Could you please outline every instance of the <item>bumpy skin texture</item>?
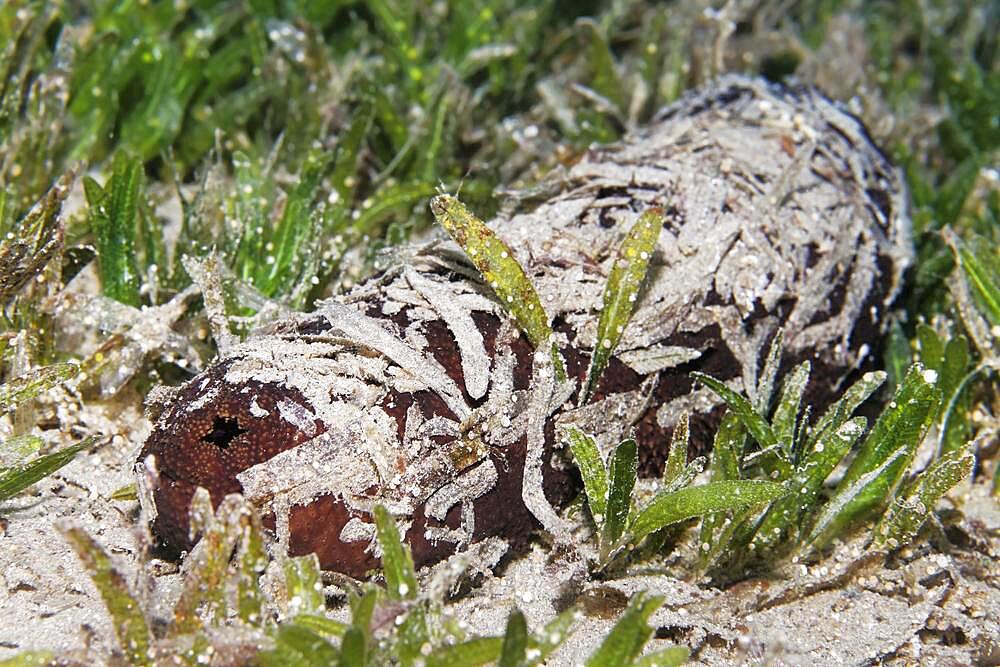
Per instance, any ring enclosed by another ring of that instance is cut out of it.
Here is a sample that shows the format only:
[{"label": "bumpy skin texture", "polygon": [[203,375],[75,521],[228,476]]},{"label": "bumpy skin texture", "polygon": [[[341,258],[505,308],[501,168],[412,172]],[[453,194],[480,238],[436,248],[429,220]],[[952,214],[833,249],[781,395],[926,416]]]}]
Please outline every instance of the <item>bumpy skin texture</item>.
[{"label": "bumpy skin texture", "polygon": [[[560,429],[571,422],[592,433],[606,449],[634,429],[645,475],[661,469],[669,435],[680,412],[691,410],[693,449],[706,449],[722,410],[713,393],[694,387],[688,373],[700,369],[753,396],[766,350],[779,327],[784,329],[785,366],[808,358],[813,366],[812,405],[822,409],[842,381],[865,364],[885,326],[884,317],[911,257],[902,184],[858,121],[814,90],[776,87],[754,79],[730,77],[687,95],[660,113],[651,125],[616,145],[593,150],[533,199],[489,223],[527,269],[552,320],[571,381],[554,383],[547,353],[536,354],[451,243],[411,251],[406,261],[342,298],[252,337],[181,388],[167,402],[139,458],[154,455],[160,482],[149,494],[154,532],[167,550],[189,549],[187,507],[196,486],[207,488],[216,504],[228,493],[241,492],[258,506],[292,554],[317,552],[323,567],[360,577],[378,565],[370,508],[381,502],[394,514],[418,565],[433,563],[489,535],[522,542],[540,525],[559,533],[558,508],[576,493],[578,481],[561,447]],[[668,212],[646,288],[594,398],[581,408],[576,403],[596,334],[602,291],[617,245],[639,213],[655,205]]]}]

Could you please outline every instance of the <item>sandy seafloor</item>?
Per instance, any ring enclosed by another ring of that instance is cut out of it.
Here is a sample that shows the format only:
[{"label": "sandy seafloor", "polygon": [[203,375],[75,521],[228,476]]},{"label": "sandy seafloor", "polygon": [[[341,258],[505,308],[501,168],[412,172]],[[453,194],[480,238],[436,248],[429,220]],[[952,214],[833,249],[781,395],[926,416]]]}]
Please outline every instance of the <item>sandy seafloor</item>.
[{"label": "sandy seafloor", "polygon": [[[652,651],[676,643],[691,647],[693,664],[850,665],[885,664],[956,665],[1000,665],[1000,506],[983,483],[962,487],[964,519],[947,533],[955,544],[948,554],[924,544],[913,547],[889,567],[865,560],[859,565],[860,545],[844,544],[826,561],[808,567],[791,564],[782,576],[743,582],[724,590],[701,587],[656,572],[605,582],[587,582],[572,593],[588,612],[548,665],[580,665],[608,631],[631,592],[646,590],[666,596],[666,602],[650,619],[658,632],[647,648]],[[132,481],[131,465],[149,425],[136,408],[111,417],[92,416],[91,423],[98,431],[116,435],[109,444],[79,459],[0,508],[7,525],[0,539],[0,660],[27,649],[52,649],[72,663],[106,664],[118,650],[111,621],[93,585],[56,527],[63,522],[84,527],[110,552],[135,589],[140,580],[144,602],[165,618],[179,579],[170,563],[147,563],[145,576],[139,577],[138,503],[107,500],[113,491]],[[473,633],[500,634],[513,604],[524,610],[531,628],[542,628],[565,600],[566,564],[553,564],[547,550],[539,545],[526,555],[516,559],[453,604],[452,611]]]}]

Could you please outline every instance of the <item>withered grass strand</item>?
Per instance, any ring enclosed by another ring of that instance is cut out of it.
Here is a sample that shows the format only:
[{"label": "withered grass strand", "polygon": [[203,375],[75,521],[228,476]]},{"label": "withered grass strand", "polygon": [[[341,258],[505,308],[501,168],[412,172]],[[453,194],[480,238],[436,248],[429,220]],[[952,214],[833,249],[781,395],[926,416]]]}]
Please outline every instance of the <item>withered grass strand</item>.
[{"label": "withered grass strand", "polygon": [[690,416],[688,412],[684,412],[678,419],[673,431],[668,456],[662,477],[662,482],[665,488],[669,488],[682,477],[686,466],[689,447],[689,426]]}]

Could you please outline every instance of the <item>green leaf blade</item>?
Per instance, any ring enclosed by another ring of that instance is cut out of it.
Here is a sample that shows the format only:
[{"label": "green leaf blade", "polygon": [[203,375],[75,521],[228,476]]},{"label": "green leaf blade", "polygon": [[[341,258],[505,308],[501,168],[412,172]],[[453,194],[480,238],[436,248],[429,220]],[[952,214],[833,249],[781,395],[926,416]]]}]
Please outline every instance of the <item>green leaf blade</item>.
[{"label": "green leaf blade", "polygon": [[326,667],[337,664],[341,653],[324,638],[312,629],[299,623],[299,618],[295,622],[280,624],[274,637],[275,645],[273,649],[262,652],[256,657],[263,667]]},{"label": "green leaf blade", "polygon": [[600,525],[604,522],[607,512],[608,477],[604,462],[596,443],[593,438],[573,426],[567,430],[571,452],[583,479],[585,492],[590,509],[595,521]]},{"label": "green leaf blade", "polygon": [[[886,472],[907,454],[904,449],[898,449],[876,468],[863,474],[847,485],[841,484],[835,494],[824,506],[818,515],[810,532],[803,545],[804,550],[818,550],[830,543],[835,538],[844,534],[857,520],[862,511],[870,509],[872,503],[869,498],[885,499],[889,483],[884,479],[888,476]],[[868,491],[871,487],[875,487],[874,493]],[[876,486],[879,481],[882,485]]]},{"label": "green leaf blade", "polygon": [[455,198],[448,195],[440,195],[431,200],[432,212],[439,223],[461,247],[499,299],[503,306],[536,347],[551,337],[552,329],[537,293],[529,278],[509,247],[488,227]]},{"label": "green leaf blade", "polygon": [[378,542],[382,550],[382,561],[387,590],[389,597],[396,600],[413,599],[417,595],[418,589],[412,556],[409,550],[402,542],[394,521],[391,515],[382,505],[376,505],[373,513],[376,525]]},{"label": "green leaf blade", "polygon": [[620,539],[624,531],[631,507],[631,498],[637,477],[638,455],[637,442],[630,438],[621,442],[613,452],[609,464],[609,486],[607,510],[601,538],[603,557],[607,556],[608,552]]},{"label": "green leaf blade", "polygon": [[586,663],[587,667],[618,667],[632,664],[653,634],[653,629],[648,624],[648,619],[663,603],[665,598],[661,596],[650,596],[643,592],[639,592],[632,597],[627,608],[599,646]]},{"label": "green leaf blade", "polygon": [[[238,616],[245,622],[252,625],[261,624],[264,601],[260,583],[260,579],[267,567],[268,559],[264,544],[262,527],[259,516],[254,512],[248,512],[239,523],[240,536],[236,559],[239,565],[234,574],[236,581],[236,603]],[[320,594],[320,606],[323,598]]]},{"label": "green leaf blade", "polygon": [[213,515],[209,493],[200,486],[195,492],[191,505],[191,524],[203,534],[188,560],[189,570],[183,582],[180,596],[174,608],[173,620],[169,632],[175,635],[179,634],[198,633],[204,626],[206,617],[221,623],[227,614],[225,585],[228,578],[230,560],[235,548],[246,536],[252,521],[253,511],[243,497],[237,494],[226,495]]},{"label": "green leaf blade", "polygon": [[318,614],[303,613],[296,616],[293,622],[295,624],[309,629],[321,636],[334,639],[341,637],[346,631],[348,626],[343,623]]},{"label": "green leaf blade", "polygon": [[326,608],[322,590],[321,572],[318,559],[315,554],[309,554],[305,556],[286,558],[283,564],[287,602],[287,614],[291,617],[297,617],[301,614],[314,615],[321,612]]},{"label": "green leaf blade", "polygon": [[313,150],[305,157],[297,185],[290,194],[282,216],[275,231],[274,250],[266,259],[269,269],[258,288],[269,296],[282,295],[290,292],[296,282],[310,279],[313,275],[304,275],[301,267],[310,265],[303,260],[315,252],[313,245],[319,230],[318,218],[314,212],[314,200],[330,160],[330,155]]},{"label": "green leaf blade", "polygon": [[[747,430],[741,419],[731,410],[726,411],[715,435],[708,473],[710,482],[735,481],[740,479],[745,447],[747,439]],[[736,522],[729,512],[720,512],[703,516],[699,530],[698,545],[710,545],[710,549],[699,548],[699,568],[705,570],[727,550],[736,528]]]},{"label": "green leaf blade", "polygon": [[679,667],[685,664],[690,656],[690,650],[686,647],[678,646],[674,646],[642,656],[633,663],[631,667]]},{"label": "green leaf blade", "polygon": [[94,445],[98,440],[98,436],[91,436],[76,444],[53,453],[39,457],[25,464],[0,470],[0,501],[8,499],[35,483],[71,462],[78,453]]},{"label": "green leaf blade", "polygon": [[811,364],[807,361],[796,367],[785,379],[780,398],[772,420],[772,425],[775,436],[786,456],[791,457],[795,439],[797,419],[805,389],[810,374]]},{"label": "green leaf blade", "polygon": [[937,460],[917,477],[906,497],[897,499],[882,518],[874,533],[876,546],[894,548],[907,544],[914,539],[934,509],[938,501],[951,489],[971,474],[975,464],[975,455],[963,448],[950,452]]},{"label": "green leaf blade", "polygon": [[113,173],[102,192],[92,184],[86,189],[89,196],[103,195],[97,200],[88,200],[92,224],[95,235],[99,272],[103,293],[107,296],[127,305],[136,306],[140,304],[139,281],[134,246],[138,223],[139,199],[144,176],[142,162],[119,152],[113,163]]},{"label": "green leaf blade", "polygon": [[952,247],[965,278],[985,318],[993,325],[1000,325],[1000,262],[991,243],[980,237],[973,235],[969,242],[964,241],[952,233],[946,236]]},{"label": "green leaf blade", "polygon": [[338,667],[367,667],[369,652],[369,638],[366,630],[358,626],[351,626],[345,632],[341,641]]},{"label": "green leaf blade", "polygon": [[516,609],[509,615],[499,660],[496,667],[523,667],[526,663],[526,656],[528,637],[526,619],[521,611]]},{"label": "green leaf blade", "polygon": [[374,106],[369,98],[355,111],[350,125],[339,139],[331,177],[332,186],[336,192],[339,205],[348,206],[354,195],[352,179],[357,172],[363,143],[370,130],[374,117]]},{"label": "green leaf blade", "polygon": [[646,536],[671,524],[720,511],[734,510],[766,504],[785,496],[787,492],[782,485],[771,482],[752,480],[730,480],[713,482],[703,485],[684,488],[676,491],[660,493],[638,513],[630,528],[632,542],[637,543]]},{"label": "green leaf blade", "polygon": [[814,449],[820,437],[830,429],[838,429],[848,420],[855,410],[871,396],[885,381],[888,375],[885,371],[867,372],[845,392],[842,397],[829,407],[824,414],[811,429],[811,433],[806,442],[806,451]]},{"label": "green leaf blade", "polygon": [[497,661],[501,653],[503,645],[503,639],[496,637],[483,637],[470,639],[454,645],[438,647],[427,658],[426,667],[476,667]]},{"label": "green leaf blade", "polygon": [[529,647],[537,651],[538,655],[530,664],[544,664],[548,657],[564,643],[573,631],[572,625],[579,619],[579,613],[575,608],[571,607],[562,612],[545,626],[542,632],[529,638]]},{"label": "green leaf blade", "polygon": [[789,481],[790,494],[775,503],[753,537],[754,548],[757,553],[764,554],[776,549],[782,541],[799,534],[800,524],[816,507],[820,491],[825,481],[848,453],[866,429],[867,421],[864,417],[857,417],[836,428],[829,428],[820,436],[816,445],[804,454],[803,462],[796,468],[794,478]]},{"label": "green leaf blade", "polygon": [[699,372],[694,372],[690,375],[696,380],[704,384],[721,398],[740,419],[748,431],[760,445],[763,450],[777,444],[777,439],[771,427],[744,396],[734,391],[717,379]]},{"label": "green leaf blade", "polygon": [[900,449],[904,449],[911,454],[919,444],[935,416],[940,399],[940,392],[936,386],[938,373],[925,369],[921,364],[914,364],[910,368],[889,405],[879,417],[841,482],[842,486],[849,485],[863,475],[877,468],[890,456]]},{"label": "green leaf blade", "polygon": [[588,43],[589,47],[588,52],[592,87],[601,95],[615,104],[617,113],[624,109],[625,95],[622,85],[622,79],[615,70],[613,54],[607,41],[598,24],[592,18],[577,20],[577,28],[582,39]]},{"label": "green leaf blade", "polygon": [[115,567],[109,556],[100,545],[81,528],[69,527],[62,530],[64,536],[70,544],[90,576],[99,593],[113,621],[113,625],[120,645],[133,664],[141,665],[153,664],[149,653],[152,636],[141,608],[129,589],[124,576]]},{"label": "green leaf blade", "polygon": [[608,278],[603,295],[603,303],[598,325],[597,336],[584,388],[580,398],[580,404],[586,403],[593,394],[612,355],[619,343],[632,314],[638,295],[647,277],[649,264],[663,227],[664,217],[661,209],[653,208],[643,213],[632,226],[618,248],[616,258]]},{"label": "green leaf blade", "polygon": [[888,502],[937,413],[941,393],[936,386],[938,375],[933,371],[927,370],[920,364],[912,364],[892,400],[875,423],[830,500],[819,514],[807,540],[815,548],[821,548],[837,535],[841,535],[862,519]]},{"label": "green leaf blade", "polygon": [[50,665],[57,664],[56,655],[50,651],[23,651],[6,658],[0,659],[0,667],[49,667]]},{"label": "green leaf blade", "polygon": [[79,371],[79,365],[70,363],[60,363],[35,369],[22,376],[8,381],[0,385],[0,410],[5,410],[15,407],[20,403],[33,398],[53,387],[69,380],[76,376]]}]

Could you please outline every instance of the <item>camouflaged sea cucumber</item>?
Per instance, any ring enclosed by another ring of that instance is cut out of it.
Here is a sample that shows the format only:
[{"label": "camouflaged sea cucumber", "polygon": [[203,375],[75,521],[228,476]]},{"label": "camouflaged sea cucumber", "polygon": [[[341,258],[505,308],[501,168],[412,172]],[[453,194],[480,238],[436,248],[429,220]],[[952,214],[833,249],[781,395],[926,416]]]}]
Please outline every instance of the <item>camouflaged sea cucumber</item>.
[{"label": "camouflaged sea cucumber", "polygon": [[[717,398],[688,377],[692,369],[707,372],[752,396],[766,350],[779,327],[784,331],[784,365],[810,359],[815,379],[809,401],[821,408],[841,381],[870,361],[911,254],[902,183],[859,121],[810,87],[788,88],[733,75],[689,93],[619,144],[594,149],[548,184],[555,196],[489,222],[525,267],[553,321],[555,340],[565,359],[570,382],[555,383],[547,351],[537,354],[454,244],[444,242],[409,253],[406,261],[311,312],[280,322],[234,348],[201,374],[172,392],[139,458],[155,457],[159,486],[143,489],[155,536],[169,552],[189,549],[188,507],[196,486],[206,487],[216,505],[228,493],[241,492],[258,507],[292,554],[316,552],[323,567],[360,577],[378,565],[371,511],[380,502],[393,513],[418,565],[433,563],[487,536],[522,542],[540,526],[559,530],[558,510],[577,492],[578,482],[561,442],[560,426],[575,422],[609,448],[631,429],[639,442],[641,471],[653,475],[662,464],[673,423],[682,410],[692,410],[692,448],[706,448],[722,412]],[[619,241],[641,212],[656,205],[666,211],[665,225],[632,320],[593,398],[580,408],[576,401],[595,339],[602,292]]]}]

